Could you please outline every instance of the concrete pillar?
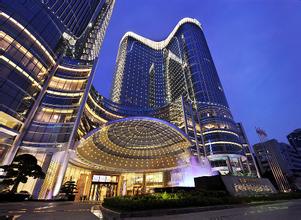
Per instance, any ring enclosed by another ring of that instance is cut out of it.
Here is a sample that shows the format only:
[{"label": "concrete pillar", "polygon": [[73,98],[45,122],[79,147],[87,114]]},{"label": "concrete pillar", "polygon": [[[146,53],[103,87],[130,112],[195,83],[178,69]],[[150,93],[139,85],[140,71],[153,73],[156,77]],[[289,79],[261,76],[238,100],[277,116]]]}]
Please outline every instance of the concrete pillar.
[{"label": "concrete pillar", "polygon": [[244,171],[244,168],[241,157],[239,157],[238,160],[239,165],[241,169],[241,171]]},{"label": "concrete pillar", "polygon": [[121,174],[118,178],[117,193],[116,197],[117,196],[123,195],[122,194],[124,185],[123,184],[124,178]]},{"label": "concrete pillar", "polygon": [[40,190],[38,198],[41,199],[51,199],[54,197],[53,196],[57,195],[60,189],[65,173],[68,163],[69,159],[69,155],[68,151],[60,151],[55,153],[54,153],[51,159],[51,161],[47,171],[46,176]]},{"label": "concrete pillar", "polygon": [[[33,192],[33,198],[36,199],[38,198],[39,194],[39,193],[44,182],[44,179],[38,179],[35,185]],[[45,174],[47,174],[47,171],[49,167],[53,154],[48,152],[46,156],[42,165],[42,169]]]},{"label": "concrete pillar", "polygon": [[31,108],[31,109],[25,121],[20,130],[20,134],[16,137],[12,145],[9,149],[7,153],[3,162],[3,165],[11,164],[14,158],[18,151],[23,138],[25,134],[30,126],[33,119],[39,107],[43,97],[47,90],[49,83],[50,85],[51,80],[55,73],[58,67],[59,63],[62,59],[62,55],[58,58],[58,62],[52,67],[48,74],[48,77],[44,83],[42,89],[39,94],[36,98],[36,100]]},{"label": "concrete pillar", "polygon": [[168,184],[171,182],[171,171],[164,171],[163,174],[163,187],[167,187],[171,185]]},{"label": "concrete pillar", "polygon": [[227,165],[229,172],[229,173],[233,173],[233,169],[231,163],[229,155],[228,157],[227,155],[226,160]]},{"label": "concrete pillar", "polygon": [[52,197],[56,196],[59,192],[60,188],[62,184],[63,179],[68,165],[70,155],[68,150],[62,152],[58,152],[62,155],[59,155],[59,161],[58,161],[60,164],[56,181],[55,182],[53,189]]},{"label": "concrete pillar", "polygon": [[248,171],[252,176],[252,171],[250,165],[248,158],[247,158],[246,162],[248,170]]},{"label": "concrete pillar", "polygon": [[146,192],[146,175],[147,174],[143,173],[143,180],[142,185],[141,194],[145,194]]}]

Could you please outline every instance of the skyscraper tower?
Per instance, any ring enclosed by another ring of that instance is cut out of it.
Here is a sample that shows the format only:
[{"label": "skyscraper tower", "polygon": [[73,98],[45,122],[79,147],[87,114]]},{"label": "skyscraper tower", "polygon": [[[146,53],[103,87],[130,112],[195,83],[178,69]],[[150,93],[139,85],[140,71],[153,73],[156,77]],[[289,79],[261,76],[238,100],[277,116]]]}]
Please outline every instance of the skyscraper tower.
[{"label": "skyscraper tower", "polygon": [[1,70],[0,83],[0,126],[3,127],[0,140],[1,150],[1,162],[8,165],[17,153],[34,153],[45,172],[53,174],[46,175],[46,180],[38,180],[34,186],[34,196],[41,198],[50,198],[58,192],[68,161],[68,150],[73,147],[77,129],[91,85],[94,72],[93,65],[97,62],[97,58],[114,5],[115,0],[83,0],[57,1],[35,0],[19,1],[0,1],[0,66]]},{"label": "skyscraper tower", "polygon": [[[232,172],[234,173],[242,169],[242,145],[239,137],[237,128],[231,113],[219,78],[204,35],[201,25],[196,19],[186,18],[180,21],[165,40],[158,42],[148,39],[131,32],[126,33],[121,41],[117,61],[114,82],[111,93],[111,97],[112,101],[134,108],[139,108],[147,110],[160,108],[173,103],[181,103],[180,99],[183,98],[184,103],[192,105],[193,113],[189,113],[191,117],[190,122],[186,122],[184,126],[178,123],[179,126],[186,129],[187,133],[194,133],[194,139],[196,143],[195,152],[201,156],[207,156],[211,162],[213,167],[223,173]],[[195,131],[189,125],[194,123]],[[183,109],[185,115],[189,110],[189,106],[187,111]]]}]

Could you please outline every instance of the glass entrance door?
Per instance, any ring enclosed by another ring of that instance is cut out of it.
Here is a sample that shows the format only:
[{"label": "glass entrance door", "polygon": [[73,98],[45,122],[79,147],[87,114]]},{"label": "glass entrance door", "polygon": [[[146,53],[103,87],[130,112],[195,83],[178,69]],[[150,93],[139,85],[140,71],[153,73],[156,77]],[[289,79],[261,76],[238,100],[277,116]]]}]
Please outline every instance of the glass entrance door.
[{"label": "glass entrance door", "polygon": [[117,183],[92,183],[91,189],[90,191],[89,200],[97,201],[101,201],[101,202],[105,199],[103,198],[115,196],[117,195]]}]

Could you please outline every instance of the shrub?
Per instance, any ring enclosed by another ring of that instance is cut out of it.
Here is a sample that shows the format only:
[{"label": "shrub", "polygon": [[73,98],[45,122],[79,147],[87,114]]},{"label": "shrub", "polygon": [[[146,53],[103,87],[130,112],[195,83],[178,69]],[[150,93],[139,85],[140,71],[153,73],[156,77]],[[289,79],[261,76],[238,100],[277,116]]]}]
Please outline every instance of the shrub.
[{"label": "shrub", "polygon": [[199,192],[173,193],[159,193],[147,195],[131,196],[123,196],[117,197],[105,198],[103,205],[105,207],[120,210],[127,211],[144,210],[151,209],[174,208],[187,207],[196,206],[200,206],[217,205],[227,203],[238,203],[238,199],[229,196],[224,193]]},{"label": "shrub", "polygon": [[233,197],[224,192],[220,192],[218,191],[214,192],[206,191],[195,191],[195,192],[161,193],[150,194],[146,195],[126,196],[113,197],[109,198],[105,198],[103,205],[104,207],[116,210],[123,211],[134,211],[154,209],[172,208],[176,208],[208,206],[227,204],[241,204],[253,202],[264,201],[271,201],[285,199],[292,199],[301,198],[301,193],[286,193],[272,194],[268,196],[250,197],[246,197],[242,198],[238,197]]}]

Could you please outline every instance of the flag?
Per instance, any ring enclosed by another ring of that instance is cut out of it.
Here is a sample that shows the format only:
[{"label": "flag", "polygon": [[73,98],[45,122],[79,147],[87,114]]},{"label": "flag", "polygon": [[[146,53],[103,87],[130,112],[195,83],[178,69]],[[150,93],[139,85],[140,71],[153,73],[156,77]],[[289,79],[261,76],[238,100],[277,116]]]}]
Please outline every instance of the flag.
[{"label": "flag", "polygon": [[259,136],[263,137],[267,137],[267,136],[266,132],[262,129],[260,128],[256,128],[256,132]]}]

